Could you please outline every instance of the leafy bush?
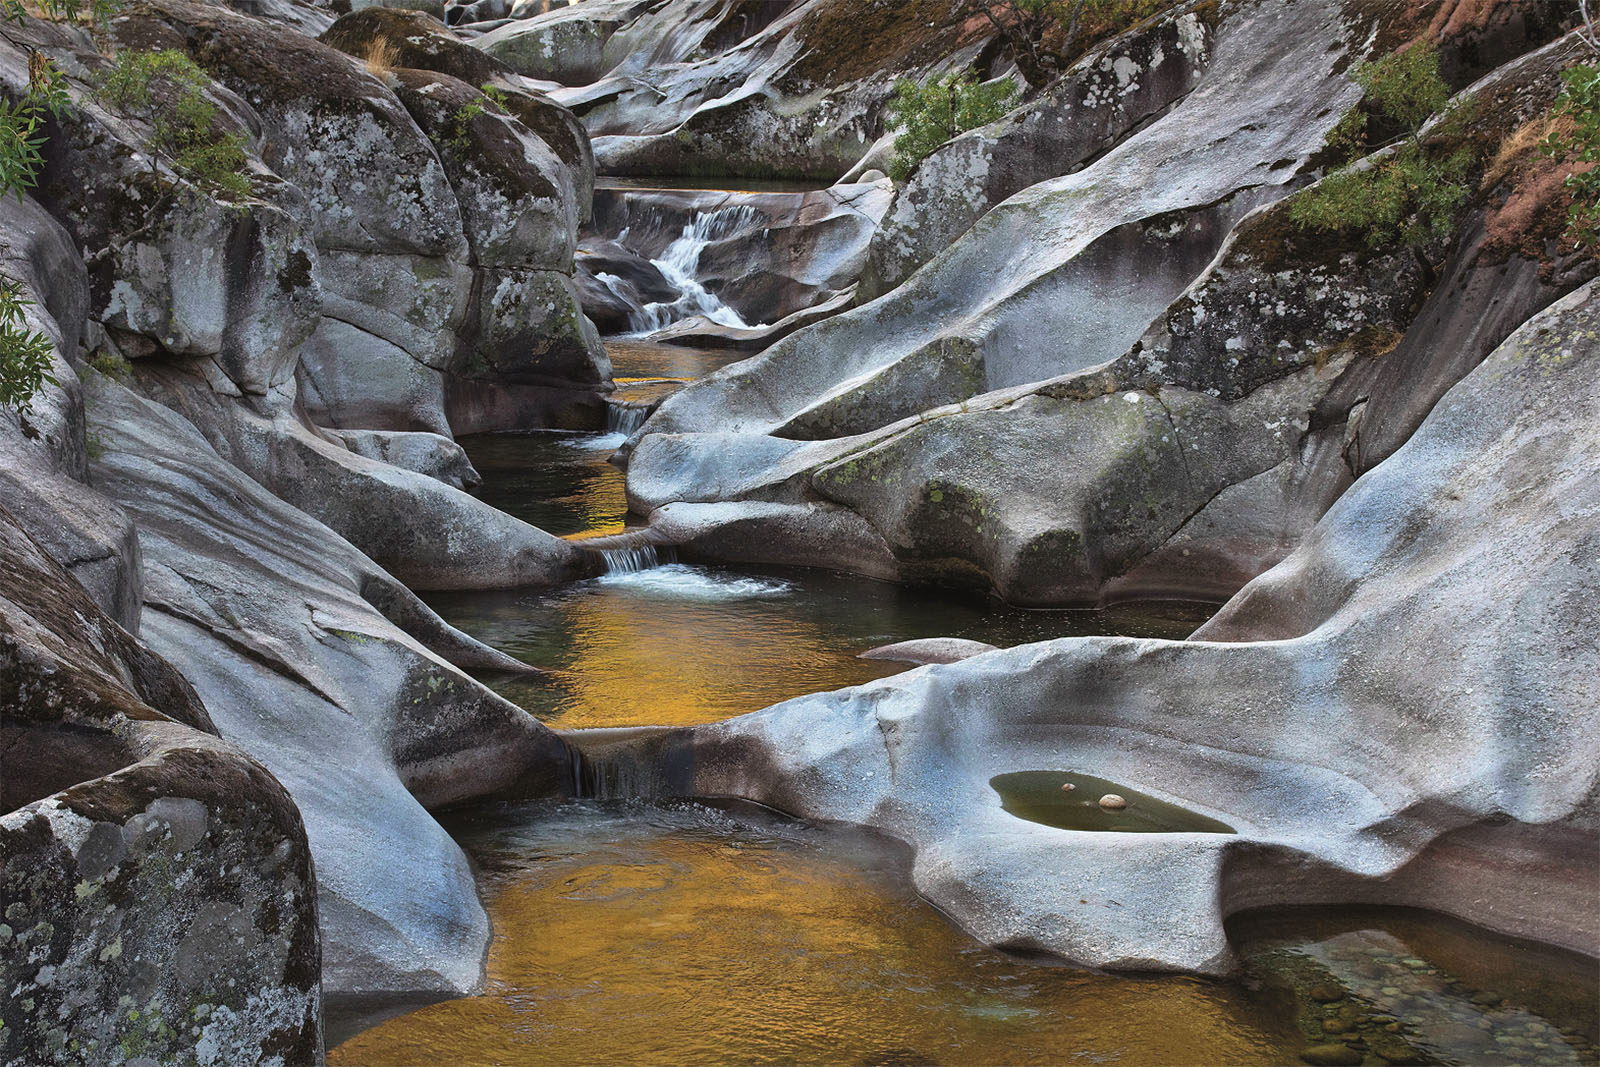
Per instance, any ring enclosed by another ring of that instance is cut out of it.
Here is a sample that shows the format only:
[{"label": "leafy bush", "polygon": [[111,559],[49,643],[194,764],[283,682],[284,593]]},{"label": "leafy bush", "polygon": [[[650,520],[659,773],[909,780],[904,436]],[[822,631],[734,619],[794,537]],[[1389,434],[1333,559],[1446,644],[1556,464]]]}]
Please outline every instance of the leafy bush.
[{"label": "leafy bush", "polygon": [[1008,81],[980,85],[970,72],[950,75],[921,86],[905,77],[896,82],[889,109],[889,125],[900,130],[895,143],[895,154],[889,168],[890,175],[897,181],[905,180],[929,154],[946,141],[960,133],[996,120],[1009,110],[1017,94],[1016,86]]},{"label": "leafy bush", "polygon": [[99,97],[110,106],[150,125],[144,146],[151,158],[152,172],[160,183],[159,162],[164,161],[176,172],[207,193],[239,199],[249,197],[252,188],[246,173],[245,139],[237,132],[222,132],[217,129],[216,105],[205,95],[211,84],[209,76],[185,53],[170,49],[155,51],[120,51],[101,78]]},{"label": "leafy bush", "polygon": [[488,113],[506,114],[509,97],[505,91],[491,84],[485,84],[479,89],[488,102],[488,106],[478,101],[469,102],[456,110],[453,114],[452,136],[446,142],[461,151],[469,148],[471,144],[470,124],[476,119]]},{"label": "leafy bush", "polygon": [[[1467,194],[1466,176],[1473,157],[1469,147],[1446,151],[1424,144],[1420,135],[1424,123],[1447,104],[1451,93],[1439,73],[1437,52],[1431,45],[1419,44],[1378,61],[1358,66],[1354,73],[1365,94],[1362,105],[1351,111],[1328,136],[1329,149],[1347,158],[1383,148],[1389,151],[1344,166],[1296,197],[1289,210],[1292,221],[1301,228],[1324,231],[1363,232],[1369,246],[1378,247],[1397,242],[1414,249],[1452,232],[1455,213]],[[1373,128],[1399,131],[1386,145],[1371,144]],[[1458,127],[1468,116],[1460,107],[1445,122]]]},{"label": "leafy bush", "polygon": [[1567,89],[1556,100],[1552,113],[1557,120],[1563,120],[1542,146],[1548,154],[1584,169],[1573,169],[1563,179],[1572,201],[1568,213],[1568,234],[1581,246],[1591,251],[1600,250],[1600,169],[1594,165],[1600,162],[1600,65],[1584,64],[1567,69],[1562,75]]},{"label": "leafy bush", "polygon": [[[69,102],[64,75],[38,52],[30,54],[28,87],[19,100],[0,99],[0,197],[15,192],[20,202],[26,189],[34,187],[44,162],[41,150],[47,139],[42,131],[46,117],[63,115]],[[49,373],[54,345],[46,335],[25,327],[23,309],[32,303],[22,298],[20,285],[0,277],[0,404],[23,416],[32,410],[32,399],[46,383],[57,384]],[[17,0],[4,0],[0,7],[7,21],[22,21],[22,10]]]},{"label": "leafy bush", "polygon": [[44,384],[57,384],[57,380],[49,373],[54,345],[46,334],[26,329],[23,309],[33,303],[21,297],[20,285],[9,282],[0,282],[0,403],[22,415],[31,412],[33,398]]}]

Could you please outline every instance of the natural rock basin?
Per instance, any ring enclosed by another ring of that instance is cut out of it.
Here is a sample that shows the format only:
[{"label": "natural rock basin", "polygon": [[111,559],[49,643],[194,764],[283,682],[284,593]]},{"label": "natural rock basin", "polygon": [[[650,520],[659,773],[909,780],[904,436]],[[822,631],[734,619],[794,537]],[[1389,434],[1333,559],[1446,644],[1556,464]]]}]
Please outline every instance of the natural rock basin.
[{"label": "natural rock basin", "polygon": [[[481,889],[496,929],[484,995],[422,1008],[353,1038],[330,1053],[333,1067],[400,1067],[449,1063],[720,1063],[969,1064],[973,1063],[1294,1064],[1307,1049],[1342,1040],[1305,1023],[1341,1013],[1376,1023],[1354,1033],[1394,1037],[1378,1019],[1401,1019],[1400,1036],[1429,1063],[1595,1063],[1592,978],[1573,957],[1487,936],[1447,920],[1394,910],[1255,917],[1233,924],[1253,978],[1244,985],[1180,977],[1116,977],[1018,960],[974,943],[911,891],[900,852],[874,837],[754,813],[586,801],[479,810],[458,816],[450,828],[479,865]],[[1411,1007],[1420,981],[1448,990],[1432,997],[1472,1016],[1467,1024]],[[1300,972],[1320,958],[1340,974],[1373,976],[1314,990]],[[1395,965],[1408,971],[1396,997],[1385,992]]]},{"label": "natural rock basin", "polygon": [[[999,774],[989,783],[1000,796],[1005,810],[1019,818],[1067,830],[1136,833],[1236,833],[1232,826],[1106,779],[1074,772],[1038,770]],[[1116,795],[1126,800],[1126,807],[1109,809],[1099,803],[1101,796]],[[1074,786],[1070,791],[1062,787],[1067,784]]]}]

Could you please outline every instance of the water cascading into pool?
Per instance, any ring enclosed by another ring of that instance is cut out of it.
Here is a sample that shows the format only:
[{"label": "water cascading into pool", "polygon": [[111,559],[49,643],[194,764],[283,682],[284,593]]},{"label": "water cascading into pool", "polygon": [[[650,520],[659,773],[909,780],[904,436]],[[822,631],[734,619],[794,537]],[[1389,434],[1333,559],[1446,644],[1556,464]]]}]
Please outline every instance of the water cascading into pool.
[{"label": "water cascading into pool", "polygon": [[663,564],[662,553],[657,545],[646,543],[635,546],[600,550],[605,562],[608,575],[633,574],[658,567]]},{"label": "water cascading into pool", "polygon": [[614,400],[608,401],[606,435],[622,434],[625,438],[640,430],[652,411],[652,406],[645,404],[632,404]]},{"label": "water cascading into pool", "polygon": [[720,325],[741,329],[752,328],[735,311],[702,286],[697,277],[700,255],[711,242],[726,238],[737,230],[756,225],[760,220],[760,214],[747,204],[698,213],[654,263],[667,282],[680,293],[677,300],[645,304],[641,310],[629,315],[630,329],[637,333],[655,332],[682,318],[700,316]]}]

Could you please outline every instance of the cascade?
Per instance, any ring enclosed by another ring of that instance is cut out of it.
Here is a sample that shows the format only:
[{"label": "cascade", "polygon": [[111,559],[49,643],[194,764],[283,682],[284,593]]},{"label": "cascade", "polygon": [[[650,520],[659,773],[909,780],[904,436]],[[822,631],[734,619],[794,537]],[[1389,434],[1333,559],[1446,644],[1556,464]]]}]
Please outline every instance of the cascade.
[{"label": "cascade", "polygon": [[659,330],[680,319],[692,316],[702,316],[717,324],[740,329],[750,328],[735,311],[701,285],[696,275],[702,251],[713,241],[723,239],[742,228],[755,226],[760,220],[760,214],[748,204],[699,213],[653,263],[665,278],[680,294],[676,301],[645,304],[639,312],[630,314],[630,327],[637,333],[647,333]]},{"label": "cascade", "polygon": [[608,574],[614,575],[638,573],[675,562],[674,554],[671,547],[647,543],[642,543],[630,547],[599,549],[604,559]]},{"label": "cascade", "polygon": [[639,430],[648,418],[652,410],[652,406],[645,404],[632,404],[622,401],[610,400],[607,406],[607,420],[606,431],[607,435],[621,434],[625,437],[630,436]]}]

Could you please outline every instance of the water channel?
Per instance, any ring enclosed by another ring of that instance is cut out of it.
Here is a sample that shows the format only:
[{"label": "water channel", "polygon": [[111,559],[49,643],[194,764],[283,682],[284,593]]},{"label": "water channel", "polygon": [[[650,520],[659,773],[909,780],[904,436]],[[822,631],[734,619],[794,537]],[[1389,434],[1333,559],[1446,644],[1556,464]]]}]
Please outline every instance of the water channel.
[{"label": "water channel", "polygon": [[[806,1063],[903,1065],[1041,1063],[1197,1064],[1597,1063],[1596,961],[1492,936],[1442,917],[1397,910],[1294,911],[1236,917],[1229,930],[1248,968],[1244,981],[1112,976],[1010,957],[975,943],[913,892],[901,847],[865,833],[699,803],[582,800],[467,809],[442,819],[475,863],[495,932],[482,995],[423,1007],[354,1036],[329,1053],[334,1067],[400,1067],[404,1065]],[[907,667],[856,656],[872,646],[919,637],[956,636],[1005,645],[1075,634],[1110,633],[1183,638],[1207,613],[1196,605],[1150,605],[1113,612],[1029,612],[823,572],[672,564],[604,576],[555,591],[431,595],[429,601],[452,624],[553,674],[544,680],[484,679],[555,728],[712,722],[811,691],[854,685]],[[621,472],[607,461],[622,435],[539,433],[464,439],[490,503],[565,537],[617,533],[628,523]],[[633,342],[612,347],[623,401],[638,403],[735,357]],[[1014,793],[1011,804],[1055,803],[1047,794]]]}]

